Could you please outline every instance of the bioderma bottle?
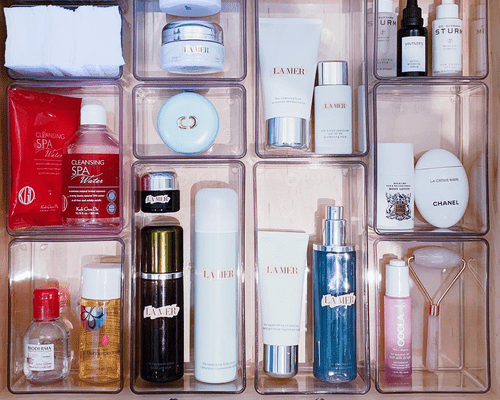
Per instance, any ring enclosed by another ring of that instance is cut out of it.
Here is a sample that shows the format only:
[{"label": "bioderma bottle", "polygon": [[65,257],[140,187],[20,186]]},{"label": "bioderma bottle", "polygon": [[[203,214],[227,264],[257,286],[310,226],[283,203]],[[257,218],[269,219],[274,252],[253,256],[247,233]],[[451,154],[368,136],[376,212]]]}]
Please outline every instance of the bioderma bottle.
[{"label": "bioderma bottle", "polygon": [[59,296],[58,289],[54,287],[48,288],[38,288],[33,291],[33,321],[28,328],[24,336],[24,373],[28,382],[36,384],[43,384],[62,380],[68,376],[71,362],[68,356],[68,344],[69,338],[63,325],[59,317]]}]

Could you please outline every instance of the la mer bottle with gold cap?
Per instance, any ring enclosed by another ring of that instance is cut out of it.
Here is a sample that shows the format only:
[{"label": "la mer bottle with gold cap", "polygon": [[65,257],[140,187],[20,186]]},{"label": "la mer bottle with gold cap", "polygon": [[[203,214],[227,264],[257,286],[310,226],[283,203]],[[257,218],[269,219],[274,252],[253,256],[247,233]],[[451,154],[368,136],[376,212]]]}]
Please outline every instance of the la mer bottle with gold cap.
[{"label": "la mer bottle with gold cap", "polygon": [[181,378],[184,372],[183,367],[184,334],[183,324],[183,230],[180,226],[148,226],[143,228],[141,232],[141,300],[138,319],[141,325],[140,376],[145,380],[151,382],[170,382]]},{"label": "la mer bottle with gold cap", "polygon": [[318,86],[315,87],[314,94],[314,106],[315,116],[314,123],[315,153],[320,154],[352,154],[352,92],[351,88],[348,84],[348,75],[347,62],[343,61],[324,61],[318,63]]},{"label": "la mer bottle with gold cap", "polygon": [[82,272],[82,297],[80,301],[80,318],[81,316],[79,359],[79,378],[84,381],[101,384],[120,380],[121,374],[121,311],[121,264],[98,264],[84,266]]}]

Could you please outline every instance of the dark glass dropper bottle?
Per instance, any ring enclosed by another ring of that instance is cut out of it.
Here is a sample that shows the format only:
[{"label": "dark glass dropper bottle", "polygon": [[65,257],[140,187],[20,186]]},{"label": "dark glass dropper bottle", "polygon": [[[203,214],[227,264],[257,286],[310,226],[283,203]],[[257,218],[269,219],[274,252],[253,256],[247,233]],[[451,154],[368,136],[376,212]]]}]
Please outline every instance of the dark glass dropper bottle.
[{"label": "dark glass dropper bottle", "polygon": [[407,0],[407,5],[403,12],[403,16],[401,20],[401,28],[398,30],[397,37],[398,44],[397,49],[397,76],[403,76],[415,77],[422,76],[427,76],[427,29],[423,26],[422,9],[418,7],[417,0]]}]

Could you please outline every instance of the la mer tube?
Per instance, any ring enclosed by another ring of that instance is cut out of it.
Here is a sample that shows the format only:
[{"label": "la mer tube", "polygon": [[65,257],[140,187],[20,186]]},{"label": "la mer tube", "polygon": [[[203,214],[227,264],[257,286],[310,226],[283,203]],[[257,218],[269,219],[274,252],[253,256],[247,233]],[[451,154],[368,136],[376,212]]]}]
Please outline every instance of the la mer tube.
[{"label": "la mer tube", "polygon": [[264,115],[268,130],[268,146],[273,147],[306,148],[308,144],[307,134],[310,116],[316,69],[322,26],[322,20],[318,19],[292,18],[259,18],[259,50],[260,72],[264,104]]},{"label": "la mer tube", "polygon": [[412,373],[412,344],[411,321],[411,298],[409,294],[409,269],[405,261],[397,259],[392,259],[386,267],[386,293],[384,299],[385,341],[385,370],[386,376],[399,378],[410,377]]},{"label": "la mer tube", "polygon": [[297,374],[298,366],[298,350],[305,269],[307,261],[307,250],[309,237],[306,233],[295,232],[259,231],[258,236],[258,260],[260,295],[260,309],[262,324],[262,334],[264,346],[264,372],[273,377],[280,378],[290,378]]}]

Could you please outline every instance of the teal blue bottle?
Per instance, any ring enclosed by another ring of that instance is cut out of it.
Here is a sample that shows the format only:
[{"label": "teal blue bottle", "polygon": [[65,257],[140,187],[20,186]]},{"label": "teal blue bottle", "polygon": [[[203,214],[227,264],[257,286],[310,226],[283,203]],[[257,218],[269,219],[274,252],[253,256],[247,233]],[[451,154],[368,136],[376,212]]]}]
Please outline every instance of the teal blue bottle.
[{"label": "teal blue bottle", "polygon": [[328,207],[324,230],[323,244],[315,244],[313,248],[314,321],[314,358],[313,373],[315,377],[323,381],[334,383],[348,382],[355,379],[357,375],[356,350],[356,256],[354,246],[345,245],[345,229],[346,221],[342,219],[343,207]]}]

